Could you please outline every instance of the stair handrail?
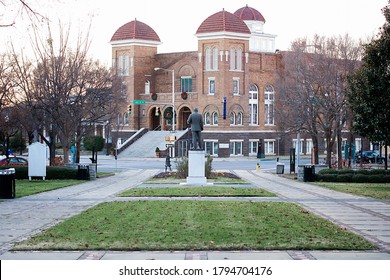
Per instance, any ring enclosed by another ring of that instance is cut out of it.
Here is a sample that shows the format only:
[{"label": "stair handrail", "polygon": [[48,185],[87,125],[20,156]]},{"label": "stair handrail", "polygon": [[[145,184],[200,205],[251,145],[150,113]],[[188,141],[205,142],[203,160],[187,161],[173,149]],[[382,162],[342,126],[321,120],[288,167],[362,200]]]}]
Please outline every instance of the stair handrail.
[{"label": "stair handrail", "polygon": [[149,131],[148,130],[147,128],[142,128],[139,130],[133,135],[120,145],[118,146],[117,150],[117,154],[121,153],[122,151],[126,149],[137,140]]}]

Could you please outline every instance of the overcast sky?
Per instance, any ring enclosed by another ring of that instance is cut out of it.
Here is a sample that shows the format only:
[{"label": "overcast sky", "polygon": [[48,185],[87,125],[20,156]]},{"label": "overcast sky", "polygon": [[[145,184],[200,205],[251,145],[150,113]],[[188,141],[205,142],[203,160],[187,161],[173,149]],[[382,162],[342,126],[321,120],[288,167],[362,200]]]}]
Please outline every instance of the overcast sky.
[{"label": "overcast sky", "polygon": [[[91,34],[92,40],[90,55],[107,65],[111,64],[111,46],[109,42],[115,31],[124,24],[135,19],[147,24],[157,32],[163,44],[158,47],[158,53],[186,51],[197,51],[197,39],[194,35],[202,22],[209,16],[224,9],[232,13],[247,4],[262,13],[266,20],[264,28],[265,33],[277,34],[276,43],[276,49],[287,50],[292,40],[302,37],[312,37],[314,33],[327,36],[350,34],[355,39],[363,39],[378,33],[379,27],[383,25],[385,20],[381,10],[388,2],[388,0],[246,0],[199,0],[195,1],[175,0],[142,0],[138,1],[122,0],[30,0],[31,6],[41,13],[50,17],[55,25],[59,17],[62,22],[70,22],[76,34],[79,29],[86,30],[91,18],[92,22]],[[28,44],[24,25],[28,22],[26,17],[17,18],[15,27],[0,29],[0,51],[4,51],[7,42],[11,40],[20,45]],[[13,16],[14,11],[6,10],[0,6],[0,20],[4,21]]]}]

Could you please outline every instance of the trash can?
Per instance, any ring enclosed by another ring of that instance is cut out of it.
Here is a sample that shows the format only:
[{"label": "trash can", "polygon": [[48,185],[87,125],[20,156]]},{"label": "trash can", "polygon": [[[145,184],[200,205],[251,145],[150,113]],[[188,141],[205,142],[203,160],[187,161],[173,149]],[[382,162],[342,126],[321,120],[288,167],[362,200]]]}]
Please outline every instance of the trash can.
[{"label": "trash can", "polygon": [[79,180],[90,180],[89,166],[87,165],[78,165],[78,169],[77,178]]},{"label": "trash can", "polygon": [[1,170],[0,173],[0,198],[4,198],[7,199],[11,198],[15,198],[15,171],[14,167],[9,169]]},{"label": "trash can", "polygon": [[315,181],[315,170],[314,165],[305,165],[303,169],[303,181],[306,182],[311,182]]},{"label": "trash can", "polygon": [[276,165],[276,174],[284,174],[284,165],[283,163],[279,163],[279,161]]}]

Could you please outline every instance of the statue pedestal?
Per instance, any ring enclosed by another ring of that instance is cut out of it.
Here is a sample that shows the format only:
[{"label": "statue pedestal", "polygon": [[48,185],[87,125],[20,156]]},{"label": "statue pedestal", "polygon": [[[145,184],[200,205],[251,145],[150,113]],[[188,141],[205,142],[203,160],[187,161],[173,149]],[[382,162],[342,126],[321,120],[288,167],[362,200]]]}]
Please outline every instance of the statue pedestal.
[{"label": "statue pedestal", "polygon": [[188,163],[189,174],[187,178],[187,182],[183,184],[188,185],[212,185],[212,183],[207,183],[207,179],[205,176],[205,151],[203,150],[189,150]]}]

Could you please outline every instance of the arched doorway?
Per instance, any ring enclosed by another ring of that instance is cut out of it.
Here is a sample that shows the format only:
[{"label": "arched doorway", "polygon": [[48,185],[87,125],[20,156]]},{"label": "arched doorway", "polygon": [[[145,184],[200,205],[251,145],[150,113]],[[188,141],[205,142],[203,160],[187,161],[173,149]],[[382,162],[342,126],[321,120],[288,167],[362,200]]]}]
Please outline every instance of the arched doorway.
[{"label": "arched doorway", "polygon": [[178,121],[178,125],[177,123],[178,130],[184,130],[188,128],[187,122],[189,115],[190,117],[191,112],[190,108],[186,106],[185,106],[181,108],[180,107],[178,117],[179,115]]},{"label": "arched doorway", "polygon": [[159,107],[153,107],[150,111],[150,129],[153,130],[161,130],[161,111]]}]

